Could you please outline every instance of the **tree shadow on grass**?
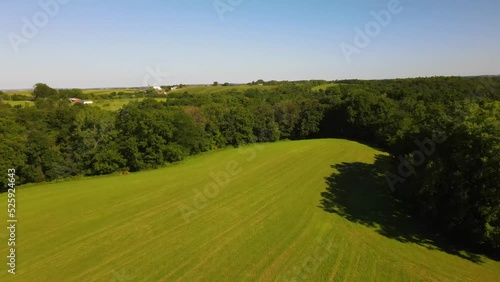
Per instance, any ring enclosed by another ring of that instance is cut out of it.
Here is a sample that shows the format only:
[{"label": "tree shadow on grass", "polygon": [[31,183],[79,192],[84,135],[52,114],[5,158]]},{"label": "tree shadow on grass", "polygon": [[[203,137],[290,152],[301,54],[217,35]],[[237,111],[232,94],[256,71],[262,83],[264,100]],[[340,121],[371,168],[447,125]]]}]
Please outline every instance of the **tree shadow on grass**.
[{"label": "tree shadow on grass", "polygon": [[447,243],[445,239],[434,233],[413,219],[400,201],[394,198],[384,175],[389,162],[389,156],[377,155],[374,165],[359,162],[338,164],[332,166],[337,172],[326,178],[327,190],[322,193],[321,208],[330,213],[335,213],[351,221],[376,229],[381,235],[406,243],[415,243],[431,250],[439,250],[452,254],[479,264],[483,262],[481,256],[458,248]]}]

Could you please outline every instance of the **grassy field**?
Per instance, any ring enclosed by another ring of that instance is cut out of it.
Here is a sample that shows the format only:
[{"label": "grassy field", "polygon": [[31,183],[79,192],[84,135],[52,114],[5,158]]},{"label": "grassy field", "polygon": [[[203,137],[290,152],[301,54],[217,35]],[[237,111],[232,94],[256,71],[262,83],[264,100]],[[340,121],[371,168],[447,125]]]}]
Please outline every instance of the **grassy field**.
[{"label": "grassy field", "polygon": [[[118,92],[129,93],[135,93],[140,90],[137,89],[124,88],[120,89],[84,89],[82,90],[84,94],[88,94],[101,95],[109,94],[113,92],[120,93]],[[15,95],[15,94],[27,96],[32,96],[32,90],[24,90],[20,91],[13,91],[5,92],[10,95]]]},{"label": "grassy field", "polygon": [[[141,101],[145,99],[143,98],[136,98],[132,99],[124,99],[102,100],[94,100],[94,106],[97,106],[105,110],[113,111],[117,111],[130,102],[135,101]],[[3,103],[9,104],[13,106],[20,105],[24,107],[28,106],[29,107],[34,105],[34,103],[30,101],[3,101]],[[167,99],[165,98],[154,98],[155,100],[160,101],[164,101]]]},{"label": "grassy field", "polygon": [[34,103],[31,101],[11,101],[5,100],[1,103],[10,104],[12,106],[21,105],[19,106],[25,107],[29,107],[34,106]]},{"label": "grassy field", "polygon": [[312,91],[326,90],[327,88],[334,87],[338,87],[338,84],[334,83],[329,83],[327,84],[318,85],[318,86],[312,88]]},{"label": "grassy field", "polygon": [[268,86],[248,85],[226,86],[189,86],[174,90],[168,93],[183,93],[186,91],[192,94],[206,94],[225,93],[233,91],[243,92],[250,89],[260,89],[264,90],[269,89],[273,89],[277,86]]},{"label": "grassy field", "polygon": [[[249,89],[271,89],[276,86],[259,86],[239,85],[237,86],[230,86],[226,87],[222,86],[188,86],[174,90],[168,93],[183,93],[187,91],[192,94],[206,94],[225,93],[233,91],[243,92]],[[128,99],[107,99],[105,100],[95,99],[94,104],[104,109],[114,111],[118,110],[131,101],[139,101],[144,100],[141,98],[132,98]],[[109,94],[113,92],[117,93],[122,92],[128,94],[137,92],[137,89],[115,89],[93,90],[83,90],[84,94],[102,95]],[[3,102],[13,106],[18,105],[24,106],[28,105],[32,105],[32,102],[3,100]],[[8,92],[9,95],[19,94],[27,96],[32,96],[31,91],[18,91],[16,92]],[[157,98],[158,101],[165,101],[165,98]]]},{"label": "grassy field", "polygon": [[[500,277],[500,263],[478,256],[457,251],[419,232],[391,199],[383,177],[384,154],[358,143],[341,140],[315,140],[295,142],[283,142],[208,153],[167,168],[139,173],[92,178],[23,187],[17,191],[18,214],[17,247],[18,264],[16,277],[9,276],[4,263],[0,274],[0,281],[384,281],[497,281]],[[6,227],[0,229],[0,254],[7,256]],[[0,198],[1,221],[6,225],[7,196],[3,193]]]},{"label": "grassy field", "polygon": [[[183,93],[187,91],[192,94],[206,94],[225,93],[233,91],[237,91],[242,92],[251,89],[260,89],[267,90],[276,88],[276,86],[258,85],[246,85],[224,86],[220,85],[216,86],[197,85],[199,86],[185,86],[182,88],[174,90],[168,93]],[[121,92],[126,94],[137,93],[140,89],[123,88],[118,89],[84,89],[82,90],[84,94],[102,95],[106,95],[114,92],[119,93]],[[25,90],[21,91],[10,91],[6,93],[11,95],[20,94],[18,95],[32,96],[32,90]],[[326,88],[334,86],[338,86],[338,84],[332,83],[320,85],[312,88],[313,91],[317,91],[321,89],[325,90]]]},{"label": "grassy field", "polygon": [[85,94],[102,95],[106,95],[114,92],[118,93],[122,92],[126,94],[135,93],[136,93],[141,90],[137,89],[132,89],[124,88],[122,89],[95,89],[91,90],[87,89],[83,90],[84,95]]},{"label": "grassy field", "polygon": [[[208,86],[202,85],[200,86],[186,86],[182,88],[171,91],[170,93],[183,93],[187,91],[192,94],[203,94],[224,93],[234,91],[238,91],[242,92],[251,89],[272,89],[276,87],[274,86],[243,85],[229,86],[226,87],[221,85],[217,86]],[[124,88],[122,89],[83,89],[83,94],[104,95],[114,92],[118,93],[121,92],[128,94],[135,93],[141,90],[137,89]],[[18,94],[28,96],[32,95],[32,90],[25,90],[23,91],[18,91],[6,92],[10,95]]]},{"label": "grassy field", "polygon": [[[251,89],[272,89],[276,86],[264,86],[238,85],[236,86],[188,86],[168,92],[170,93],[183,93],[187,91],[191,94],[200,94],[202,95],[207,94],[226,93],[234,91],[241,92]],[[131,101],[139,101],[144,100],[141,98],[132,98],[128,99],[107,99],[105,100],[95,99],[94,104],[104,109],[114,111],[118,110]],[[114,89],[92,90],[83,90],[84,94],[102,95],[109,94],[113,92],[117,93],[122,92],[126,94],[135,93],[140,90],[134,89],[129,89],[125,88],[123,89]],[[34,104],[32,102],[3,100],[3,102],[13,106],[17,105],[26,106],[30,106]],[[8,92],[9,95],[19,94],[27,96],[31,96],[32,95],[31,91],[18,91],[14,92]],[[158,101],[164,101],[165,99],[161,98],[157,98]]]},{"label": "grassy field", "polygon": [[10,95],[14,95],[18,94],[16,95],[32,96],[32,90],[22,90],[18,91],[13,91],[5,92],[6,94]]},{"label": "grassy field", "polygon": [[[136,98],[134,99],[124,99],[104,100],[94,100],[94,105],[100,107],[105,110],[116,111],[120,109],[124,106],[130,102],[137,101],[141,101],[145,99],[143,98]],[[166,98],[154,98],[155,100],[163,102],[166,101]]]}]

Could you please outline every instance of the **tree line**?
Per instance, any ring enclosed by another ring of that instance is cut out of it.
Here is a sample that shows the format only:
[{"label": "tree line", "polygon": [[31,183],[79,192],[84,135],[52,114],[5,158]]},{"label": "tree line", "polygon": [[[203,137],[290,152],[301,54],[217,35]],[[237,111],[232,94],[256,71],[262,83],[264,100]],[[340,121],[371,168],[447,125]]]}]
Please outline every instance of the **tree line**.
[{"label": "tree line", "polygon": [[[335,81],[336,85],[325,89],[311,90],[326,81],[270,82],[277,87],[270,89],[253,89],[215,94],[193,94],[188,91],[172,93],[162,102],[152,99],[129,103],[117,112],[106,111],[94,106],[70,105],[63,97],[76,94],[53,89],[43,84],[37,84],[33,92],[35,107],[23,108],[0,104],[0,169],[16,168],[19,184],[48,181],[80,175],[103,175],[125,170],[134,171],[157,168],[206,151],[258,142],[273,142],[286,139],[293,140],[317,138],[343,138],[357,140],[383,149],[391,154],[392,164],[389,169],[388,184],[395,191],[394,195],[407,203],[418,216],[451,238],[472,245],[479,245],[490,250],[500,250],[500,79],[492,77],[463,78],[459,77],[423,78],[371,81],[349,80]],[[0,179],[1,190],[7,187],[5,177]],[[402,165],[407,169],[401,173]]]}]

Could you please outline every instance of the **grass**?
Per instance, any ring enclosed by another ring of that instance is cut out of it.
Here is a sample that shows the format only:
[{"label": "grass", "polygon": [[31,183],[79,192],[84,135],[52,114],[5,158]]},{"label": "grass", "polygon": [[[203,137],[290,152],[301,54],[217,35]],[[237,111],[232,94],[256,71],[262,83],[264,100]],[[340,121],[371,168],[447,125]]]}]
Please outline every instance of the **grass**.
[{"label": "grass", "polygon": [[[500,263],[481,257],[464,256],[421,234],[391,199],[386,186],[380,186],[384,154],[364,145],[344,140],[313,140],[294,142],[283,142],[207,153],[190,159],[180,164],[157,170],[138,173],[73,180],[53,184],[29,185],[17,190],[18,215],[17,248],[18,264],[16,278],[9,277],[4,264],[0,281],[295,281],[303,281],[497,281],[500,276]],[[3,193],[0,197],[1,222],[5,225],[7,196]],[[0,254],[7,256],[7,243],[2,239]],[[6,228],[0,228],[0,238],[6,238]],[[217,192],[216,182],[222,187]]]},{"label": "grass", "polygon": [[34,106],[34,103],[31,101],[17,101],[3,100],[2,103],[9,104],[12,106],[16,106],[19,105],[23,107],[29,107]]},{"label": "grass", "polygon": [[[122,92],[126,94],[135,93],[141,90],[138,89],[122,88],[119,89],[84,89],[82,90],[84,94],[102,95],[106,95],[115,92],[117,93]],[[32,90],[22,90],[20,91],[11,91],[5,92],[9,95],[15,95],[15,94],[27,96],[32,96]]]},{"label": "grass", "polygon": [[[272,89],[276,86],[262,86],[240,85],[235,86],[188,86],[168,92],[169,93],[183,93],[187,91],[192,94],[202,94],[200,95],[208,94],[227,93],[232,91],[243,92],[249,89]],[[143,98],[128,98],[126,99],[108,99],[102,100],[98,99],[94,99],[94,104],[104,109],[112,111],[117,111],[127,104],[132,101],[142,101]],[[126,88],[122,89],[83,90],[84,94],[102,95],[109,94],[113,92],[117,93],[122,92],[126,94],[137,93],[139,89],[129,89]],[[3,102],[10,104],[13,106],[18,105],[24,106],[34,104],[28,101],[26,105],[24,101],[12,101],[4,100]],[[31,91],[18,91],[16,92],[8,92],[9,95],[19,94],[28,96],[32,95]],[[159,101],[165,101],[165,98],[155,98]]]},{"label": "grass", "polygon": [[329,84],[325,84],[319,85],[317,86],[312,88],[311,90],[313,91],[326,90],[327,88],[334,87],[338,87],[338,84],[336,83],[327,83]]},{"label": "grass", "polygon": [[[277,86],[243,85],[227,86],[218,85],[220,86],[212,86],[201,85],[197,86],[185,86],[182,88],[174,90],[168,93],[183,93],[187,91],[192,94],[206,94],[225,93],[233,91],[237,91],[241,92],[245,91],[249,89],[273,89]],[[130,94],[136,93],[140,91],[139,89],[123,88],[118,89],[84,89],[82,90],[84,94],[103,95],[111,94],[112,92]],[[21,91],[10,91],[6,94],[13,95],[18,94],[32,97],[32,90],[23,90]]]},{"label": "grass", "polygon": [[125,88],[121,89],[91,89],[93,90],[88,89],[82,90],[84,94],[102,95],[106,95],[110,94],[114,92],[118,93],[122,92],[126,94],[130,94],[139,92],[141,90],[137,89],[132,89]]},{"label": "grass", "polygon": [[226,86],[219,85],[217,86],[189,86],[174,90],[168,93],[183,93],[187,91],[191,94],[207,94],[226,93],[234,91],[241,92],[252,89],[257,89],[266,90],[273,89],[277,86],[270,86],[248,85]]},{"label": "grass", "polygon": [[22,90],[18,91],[11,91],[5,92],[6,94],[11,95],[17,95],[15,94],[19,95],[30,96],[31,98],[32,94],[32,90]]},{"label": "grass", "polygon": [[[105,110],[114,111],[116,111],[120,109],[127,104],[134,101],[141,101],[145,99],[143,98],[133,98],[131,99],[124,99],[104,100],[94,100],[94,105],[100,107]],[[154,98],[155,100],[164,102],[165,100],[166,102],[166,98]]]},{"label": "grass", "polygon": [[[261,85],[244,85],[224,86],[220,85],[216,86],[196,85],[198,86],[185,86],[182,88],[174,90],[168,93],[183,93],[187,91],[192,94],[206,94],[227,93],[233,91],[243,92],[250,89],[254,89],[271,90],[277,87],[275,86]],[[102,95],[106,95],[110,94],[114,92],[119,93],[131,94],[136,93],[140,91],[139,89],[123,88],[118,89],[84,89],[82,90],[84,94]],[[18,94],[32,97],[32,90],[23,90],[21,91],[10,91],[6,94],[13,95]],[[335,86],[338,84],[330,83],[328,84],[320,85],[313,88],[313,91],[317,91],[320,89],[324,90],[329,87]]]},{"label": "grass", "polygon": [[[93,100],[94,104],[93,105],[101,108],[105,110],[113,111],[117,111],[130,102],[135,101],[141,101],[145,99],[143,98],[132,98],[130,99],[124,99],[102,100]],[[4,100],[3,103],[9,104],[13,106],[20,105],[24,107],[27,107],[34,106],[34,103],[30,101],[10,101]],[[154,98],[155,100],[160,101],[164,101],[167,99],[165,98]]]}]

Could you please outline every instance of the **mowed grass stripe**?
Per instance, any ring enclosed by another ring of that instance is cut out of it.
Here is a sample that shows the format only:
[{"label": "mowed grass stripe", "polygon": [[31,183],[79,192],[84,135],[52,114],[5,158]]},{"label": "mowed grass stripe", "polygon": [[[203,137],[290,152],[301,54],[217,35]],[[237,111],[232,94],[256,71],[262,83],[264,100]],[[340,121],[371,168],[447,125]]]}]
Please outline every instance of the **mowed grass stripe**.
[{"label": "mowed grass stripe", "polygon": [[[116,213],[114,212],[108,212],[113,206],[107,206],[87,215],[89,218],[83,223],[87,223],[91,226],[98,226],[102,224],[101,228],[92,232],[76,237],[66,234],[63,235],[72,238],[72,239],[65,243],[54,246],[48,246],[55,252],[62,250],[72,244],[77,244],[87,242],[92,237],[96,240],[101,240],[105,238],[109,235],[107,230],[111,231],[115,234],[121,234],[120,232],[124,229],[148,219],[151,215],[151,212],[156,213],[162,204],[159,204],[138,213],[134,224],[128,219],[124,219],[120,217],[115,220],[111,221],[113,223],[106,225],[102,223],[102,218]],[[153,198],[153,195],[143,195],[137,199],[133,199],[125,203],[119,204],[114,207],[118,210],[125,210],[128,204],[135,202],[145,202],[143,200],[150,198]],[[58,232],[72,224],[82,220],[77,218],[67,223],[61,223],[57,226],[54,226],[52,230],[46,231],[49,233],[62,235]],[[31,259],[35,262],[30,261],[30,265],[36,265],[36,263],[40,258],[35,256]],[[48,240],[47,234],[41,234],[39,241]],[[170,202],[175,204],[175,199]],[[153,191],[148,194],[157,193]],[[59,238],[52,238],[55,240],[59,240]],[[86,247],[84,243],[81,247]]]},{"label": "mowed grass stripe", "polygon": [[[304,151],[305,152],[303,148],[301,148],[300,151]],[[324,180],[321,179],[320,181],[322,182]],[[306,156],[309,157],[311,156]],[[305,216],[304,218],[306,218]],[[293,151],[293,150],[292,149],[292,151]],[[295,149],[295,151],[296,151],[296,150]]]},{"label": "mowed grass stripe", "polygon": [[[265,195],[258,198],[263,198],[272,199],[273,197],[273,195]],[[273,160],[278,163],[285,163],[278,158],[274,158]],[[276,190],[262,189],[260,190],[270,191],[274,191],[273,194],[276,194]],[[256,187],[262,187],[264,186],[258,183],[257,182]],[[276,173],[272,172],[268,172],[272,175],[276,175]],[[272,168],[275,167],[273,163],[273,165],[268,166]],[[258,192],[259,191],[254,191],[255,193],[253,194],[257,194]],[[284,154],[282,156],[286,157],[288,155]],[[270,178],[263,177],[263,179],[268,179]],[[282,185],[283,187],[287,187],[287,185]],[[240,206],[238,202],[236,205],[239,206]],[[247,201],[247,199],[244,199],[244,201]],[[258,165],[261,166],[263,165]],[[282,183],[285,184],[287,183]],[[252,200],[251,202],[253,202]],[[196,273],[195,271],[194,273]]]},{"label": "mowed grass stripe", "polygon": [[[255,214],[259,214],[264,219],[268,217],[270,213],[275,211],[269,211],[265,214],[257,207],[262,206],[262,202],[270,202],[279,194],[283,193],[282,189],[286,189],[287,185],[283,185],[281,190],[273,189],[274,184],[271,185],[262,183],[255,183],[255,188],[248,191],[238,191],[235,189],[231,189],[231,187],[237,187],[240,176],[244,179],[247,174],[250,176],[254,175],[255,168],[252,167],[244,170],[238,177],[238,179],[232,180],[230,185],[221,197],[221,201],[225,202],[217,207],[217,209],[222,210],[230,204],[230,205],[238,207],[244,207],[249,206],[245,210],[241,210],[238,226],[247,222],[247,218],[255,217]],[[208,216],[208,220],[201,223],[209,226],[213,225],[212,218],[213,216],[217,217],[217,210],[201,211]],[[270,170],[266,174],[276,175],[276,171]],[[243,217],[247,211],[251,212],[250,216]],[[258,163],[255,166],[260,169],[263,165]],[[275,167],[276,164],[272,163],[267,167]],[[250,199],[247,195],[252,196]],[[243,205],[246,203],[250,203],[251,204]],[[266,179],[265,175],[262,179]],[[258,212],[255,213],[256,208]],[[232,191],[236,192],[231,194]],[[196,273],[193,270],[192,273]]]},{"label": "mowed grass stripe", "polygon": [[[338,215],[325,212],[319,205],[326,187],[325,178],[335,172],[331,165],[356,162],[373,163],[377,151],[358,143],[342,140],[313,140],[267,144],[255,151],[255,158],[250,160],[248,150],[256,150],[252,146],[244,148],[247,152],[233,149],[207,153],[167,168],[122,176],[108,176],[34,186],[19,190],[18,269],[17,281],[116,281],[120,274],[127,274],[130,281],[278,281],[295,276],[299,282],[302,278],[292,272],[296,269],[309,281],[452,281],[462,276],[466,280],[496,281],[500,272],[499,263],[484,259],[484,264],[476,264],[462,258],[411,243],[403,243],[379,234],[376,228],[354,223]],[[180,203],[193,207],[194,189],[202,191],[207,184],[214,182],[209,173],[226,171],[226,164],[236,160],[242,169],[240,173],[231,177],[229,183],[186,223],[179,208]],[[316,255],[319,239],[333,244],[331,253],[325,253],[324,260],[314,265],[313,271],[304,266],[304,262]],[[0,194],[0,207],[6,208],[6,196]],[[0,272],[0,281],[10,281],[4,272]],[[1,244],[0,252],[7,253],[6,244]]]}]

